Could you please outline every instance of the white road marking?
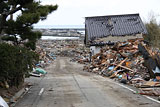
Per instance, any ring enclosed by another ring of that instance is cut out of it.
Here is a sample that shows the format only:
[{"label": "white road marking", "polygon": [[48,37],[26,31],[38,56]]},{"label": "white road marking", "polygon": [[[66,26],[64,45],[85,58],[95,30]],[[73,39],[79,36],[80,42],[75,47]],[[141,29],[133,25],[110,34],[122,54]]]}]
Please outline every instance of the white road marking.
[{"label": "white road marking", "polygon": [[157,100],[148,96],[144,95],[142,96],[145,96],[147,98],[160,104],[160,101]]},{"label": "white road marking", "polygon": [[[135,93],[136,93],[136,91],[128,87],[118,83],[114,83],[116,84],[131,91]],[[143,96],[145,97],[150,100],[151,100],[160,104],[160,101],[157,100],[148,96],[144,95]]]},{"label": "white road marking", "polygon": [[42,95],[43,91],[44,93],[44,88],[41,88],[41,89],[38,95]]}]

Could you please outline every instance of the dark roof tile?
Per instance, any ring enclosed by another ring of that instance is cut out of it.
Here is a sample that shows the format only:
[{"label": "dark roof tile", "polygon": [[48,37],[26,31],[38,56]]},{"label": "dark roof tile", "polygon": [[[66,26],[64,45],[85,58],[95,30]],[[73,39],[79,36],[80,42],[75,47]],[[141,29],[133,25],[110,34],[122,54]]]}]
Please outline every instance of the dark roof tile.
[{"label": "dark roof tile", "polygon": [[91,40],[97,38],[111,36],[109,35],[115,36],[130,35],[143,33],[141,34],[147,34],[147,31],[139,15],[140,14],[127,14],[125,15],[118,15],[104,16],[88,17],[85,18],[86,30],[87,30],[88,40]]}]

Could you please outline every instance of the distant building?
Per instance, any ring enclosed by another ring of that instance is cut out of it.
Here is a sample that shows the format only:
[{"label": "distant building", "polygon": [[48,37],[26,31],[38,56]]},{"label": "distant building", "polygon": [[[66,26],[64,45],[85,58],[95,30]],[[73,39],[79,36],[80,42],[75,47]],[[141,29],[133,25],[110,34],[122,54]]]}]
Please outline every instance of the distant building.
[{"label": "distant building", "polygon": [[100,50],[98,47],[112,42],[123,41],[127,41],[128,39],[143,38],[143,35],[147,34],[147,31],[139,15],[140,14],[126,14],[122,15],[114,15],[104,16],[86,17],[85,20],[85,44],[88,46],[90,46],[94,54],[95,54]]}]

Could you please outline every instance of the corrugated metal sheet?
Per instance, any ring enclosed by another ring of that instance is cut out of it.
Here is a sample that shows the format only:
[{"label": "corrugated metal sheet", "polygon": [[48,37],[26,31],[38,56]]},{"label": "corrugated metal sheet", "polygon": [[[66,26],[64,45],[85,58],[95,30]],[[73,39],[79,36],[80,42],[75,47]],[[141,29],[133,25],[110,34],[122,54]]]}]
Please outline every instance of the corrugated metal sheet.
[{"label": "corrugated metal sheet", "polygon": [[147,31],[139,15],[140,14],[128,14],[124,15],[118,15],[104,16],[88,17],[85,18],[86,31],[87,35],[87,40],[92,40],[98,38],[110,36],[119,36],[128,35],[143,34],[147,34]]}]

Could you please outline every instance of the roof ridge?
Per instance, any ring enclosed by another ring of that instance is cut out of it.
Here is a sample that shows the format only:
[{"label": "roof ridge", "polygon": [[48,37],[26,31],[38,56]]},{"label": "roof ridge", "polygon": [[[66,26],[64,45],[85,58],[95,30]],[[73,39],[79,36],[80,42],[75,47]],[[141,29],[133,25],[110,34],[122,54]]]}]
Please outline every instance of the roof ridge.
[{"label": "roof ridge", "polygon": [[103,17],[110,17],[123,16],[129,16],[138,15],[139,17],[139,13],[136,13],[132,14],[124,14],[114,15],[110,15],[98,16],[94,16],[84,17],[86,18],[90,18]]}]

